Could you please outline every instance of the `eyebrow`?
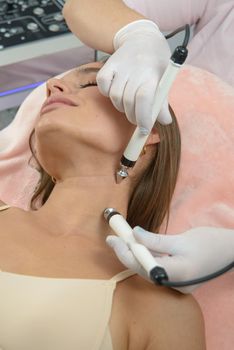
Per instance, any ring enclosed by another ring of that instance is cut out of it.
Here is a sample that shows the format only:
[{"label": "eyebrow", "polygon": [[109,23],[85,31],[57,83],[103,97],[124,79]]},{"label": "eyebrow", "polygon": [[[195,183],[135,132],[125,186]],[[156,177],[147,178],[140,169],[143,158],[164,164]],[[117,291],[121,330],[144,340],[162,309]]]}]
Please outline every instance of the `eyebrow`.
[{"label": "eyebrow", "polygon": [[99,72],[99,70],[103,67],[87,67],[83,68],[78,68],[76,72],[79,74],[81,73],[84,74],[95,73]]}]

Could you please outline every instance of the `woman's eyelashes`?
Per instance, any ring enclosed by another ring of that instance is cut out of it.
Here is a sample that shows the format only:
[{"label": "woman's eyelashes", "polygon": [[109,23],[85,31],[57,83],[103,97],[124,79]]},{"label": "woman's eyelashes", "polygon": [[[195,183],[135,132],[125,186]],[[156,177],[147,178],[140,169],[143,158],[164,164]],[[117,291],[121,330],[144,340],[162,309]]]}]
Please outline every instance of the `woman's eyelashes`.
[{"label": "woman's eyelashes", "polygon": [[85,88],[91,86],[97,86],[97,83],[95,82],[89,82],[85,84],[80,84],[80,88]]}]

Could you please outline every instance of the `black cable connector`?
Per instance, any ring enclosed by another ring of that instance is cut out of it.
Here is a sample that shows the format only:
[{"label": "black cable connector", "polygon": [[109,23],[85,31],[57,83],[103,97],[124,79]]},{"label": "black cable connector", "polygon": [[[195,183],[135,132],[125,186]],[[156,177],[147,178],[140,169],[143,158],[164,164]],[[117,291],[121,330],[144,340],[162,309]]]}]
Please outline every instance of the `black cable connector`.
[{"label": "black cable connector", "polygon": [[163,281],[168,281],[168,276],[164,268],[163,268],[159,266],[155,266],[150,272],[150,277],[152,281],[156,284],[158,284],[162,285],[163,283]]},{"label": "black cable connector", "polygon": [[181,65],[184,63],[188,55],[188,51],[186,47],[182,46],[177,46],[171,57],[171,60],[175,63]]},{"label": "black cable connector", "polygon": [[158,284],[169,287],[184,287],[198,284],[206,282],[219,276],[234,268],[234,262],[233,262],[226,266],[222,269],[211,274],[192,280],[190,280],[178,282],[169,281],[168,276],[163,267],[157,266],[150,271],[150,277],[152,281],[156,284]]}]

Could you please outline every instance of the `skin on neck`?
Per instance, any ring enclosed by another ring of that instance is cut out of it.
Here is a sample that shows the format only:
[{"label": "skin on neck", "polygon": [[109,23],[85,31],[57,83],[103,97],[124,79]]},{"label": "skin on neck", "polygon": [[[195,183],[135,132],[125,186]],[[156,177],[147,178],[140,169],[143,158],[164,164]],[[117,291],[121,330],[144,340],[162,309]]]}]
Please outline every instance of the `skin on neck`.
[{"label": "skin on neck", "polygon": [[107,235],[113,233],[110,228],[103,215],[104,210],[108,207],[112,207],[119,211],[122,215],[126,217],[129,198],[131,191],[130,179],[126,179],[120,184],[116,184],[114,175],[112,176],[91,176],[83,177],[77,176],[65,179],[56,184],[47,202],[36,212],[31,212],[31,215],[35,223],[36,223],[50,235],[57,238],[61,237],[80,236],[90,240],[97,244],[106,246],[105,239]]}]

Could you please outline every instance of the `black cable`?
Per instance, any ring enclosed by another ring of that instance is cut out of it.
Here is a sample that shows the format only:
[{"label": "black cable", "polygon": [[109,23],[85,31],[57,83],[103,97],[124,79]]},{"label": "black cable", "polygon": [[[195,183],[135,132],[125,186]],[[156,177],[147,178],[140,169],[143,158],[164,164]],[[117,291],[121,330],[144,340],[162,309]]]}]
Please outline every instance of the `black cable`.
[{"label": "black cable", "polygon": [[185,30],[185,26],[181,27],[180,27],[174,31],[166,35],[165,36],[166,39],[168,39]]},{"label": "black cable", "polygon": [[97,62],[98,60],[98,50],[94,50],[94,61]]},{"label": "black cable", "polygon": [[184,41],[182,45],[182,46],[187,47],[190,37],[190,27],[187,23],[185,26],[181,27],[180,27],[171,33],[170,33],[166,35],[165,36],[166,39],[168,39],[183,31],[185,31],[185,36]]},{"label": "black cable", "polygon": [[186,23],[185,30],[185,36],[184,41],[182,45],[182,46],[187,47],[190,37],[190,26],[187,24]]},{"label": "black cable", "polygon": [[222,269],[206,276],[192,280],[177,282],[170,282],[168,279],[167,273],[166,272],[163,268],[159,267],[155,267],[150,274],[152,280],[157,284],[158,284],[169,287],[184,287],[193,285],[205,282],[217,277],[223,274],[228,271],[234,267],[234,262],[233,262],[226,266]]}]

